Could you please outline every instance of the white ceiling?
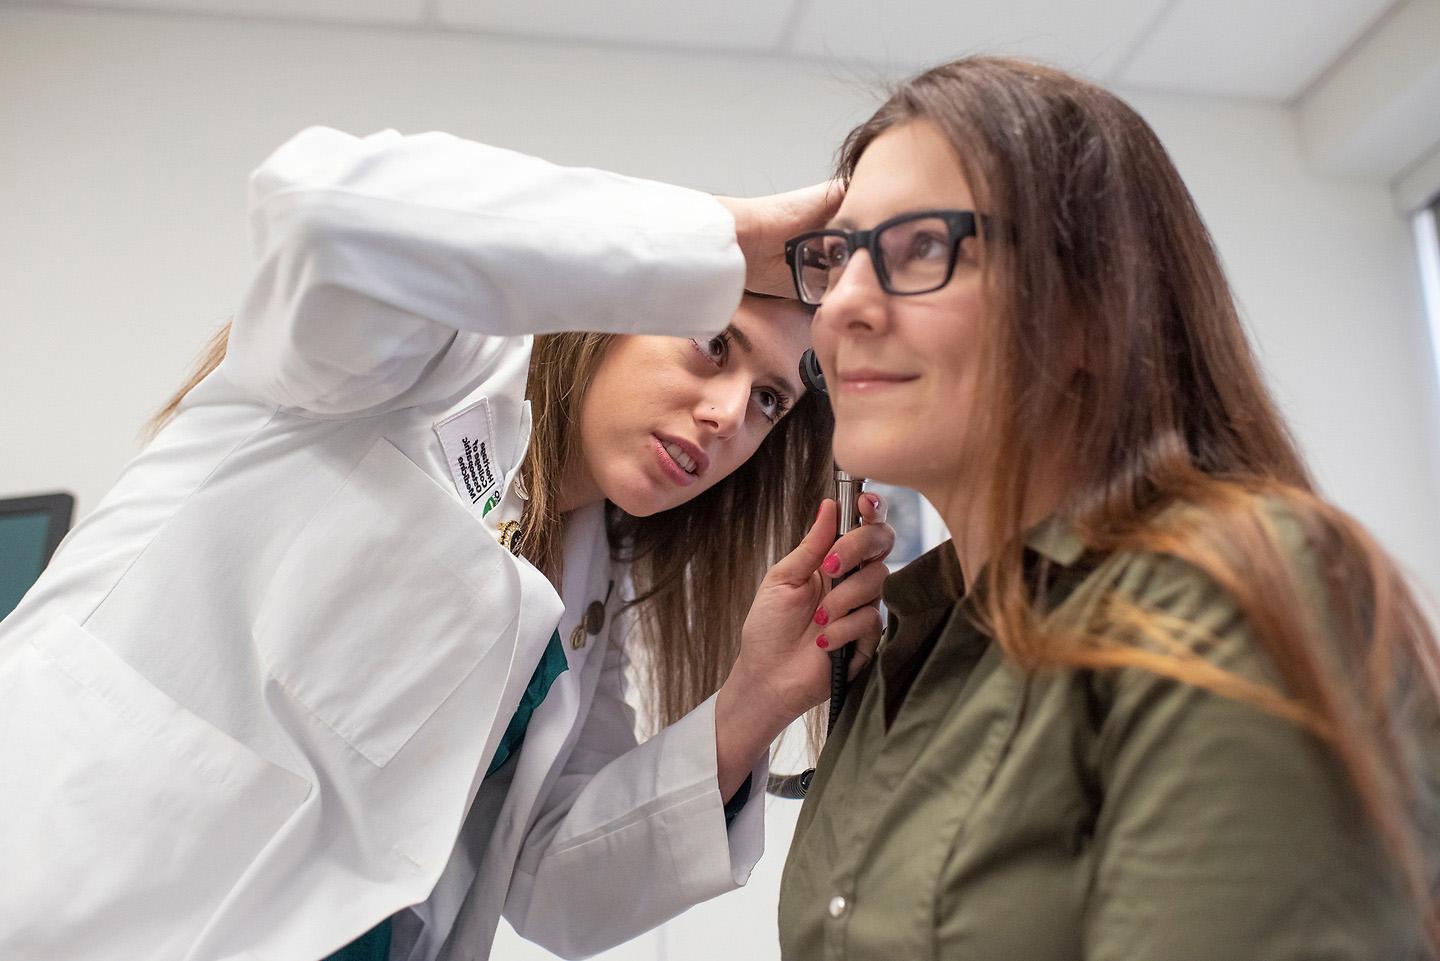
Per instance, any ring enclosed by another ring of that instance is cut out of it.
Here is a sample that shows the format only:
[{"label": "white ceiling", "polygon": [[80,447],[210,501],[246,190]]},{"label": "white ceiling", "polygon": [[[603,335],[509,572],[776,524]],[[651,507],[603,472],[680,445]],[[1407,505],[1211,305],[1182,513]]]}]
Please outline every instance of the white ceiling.
[{"label": "white ceiling", "polygon": [[905,71],[975,51],[1037,57],[1124,87],[1292,102],[1398,3],[1392,0],[1068,0],[779,0],[283,0],[38,0],[39,5],[96,7],[443,29],[528,37],[642,45],[650,48],[791,56]]},{"label": "white ceiling", "polygon": [[1137,87],[1186,90],[1287,101],[1293,99],[1394,6],[1391,0],[1183,0],[1175,2],[1131,56],[1121,78],[1125,84]]}]

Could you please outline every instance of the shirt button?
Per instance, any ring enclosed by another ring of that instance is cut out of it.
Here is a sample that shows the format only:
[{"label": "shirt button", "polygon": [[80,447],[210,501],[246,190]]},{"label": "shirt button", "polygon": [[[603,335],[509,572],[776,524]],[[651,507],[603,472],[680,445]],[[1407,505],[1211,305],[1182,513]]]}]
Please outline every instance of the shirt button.
[{"label": "shirt button", "polygon": [[828,912],[832,918],[837,918],[843,917],[849,907],[847,900],[842,896],[837,895],[830,900],[828,906]]}]

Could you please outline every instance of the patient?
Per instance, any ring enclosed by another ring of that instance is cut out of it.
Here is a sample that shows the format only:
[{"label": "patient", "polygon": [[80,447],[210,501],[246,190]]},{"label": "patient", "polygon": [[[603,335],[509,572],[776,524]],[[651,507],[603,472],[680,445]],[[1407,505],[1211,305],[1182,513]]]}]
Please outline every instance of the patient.
[{"label": "patient", "polygon": [[1266,388],[1205,226],[1162,146],[1142,119],[1109,92],[1028,62],[975,58],[940,66],[909,81],[843,144],[839,171],[849,188],[831,228],[793,238],[788,249],[800,298],[819,307],[812,334],[835,401],[837,459],[845,470],[919,490],[943,516],[954,538],[889,580],[887,639],[857,684],[825,749],[786,866],[779,908],[786,959],[1121,959],[1132,961],[1426,958],[1434,952],[1440,760],[1435,640],[1392,562],[1358,524],[1320,496]]}]

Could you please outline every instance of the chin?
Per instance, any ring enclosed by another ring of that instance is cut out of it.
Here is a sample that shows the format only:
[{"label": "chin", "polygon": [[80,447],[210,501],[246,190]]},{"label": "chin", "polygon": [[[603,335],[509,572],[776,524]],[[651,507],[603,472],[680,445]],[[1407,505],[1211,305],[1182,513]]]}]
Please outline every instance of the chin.
[{"label": "chin", "polygon": [[895,421],[854,424],[849,429],[839,424],[832,442],[835,460],[839,467],[855,476],[882,483],[919,490],[927,489],[937,483],[948,484],[957,476],[960,464],[964,462],[957,449],[950,449],[951,438],[933,433],[926,437],[895,429]]},{"label": "chin", "polygon": [[896,477],[905,472],[902,467],[910,461],[896,449],[893,438],[881,438],[867,437],[862,433],[842,433],[837,431],[833,441],[833,448],[836,464],[852,475],[891,484],[901,483]]},{"label": "chin", "polygon": [[634,517],[649,517],[661,512],[666,508],[658,507],[652,503],[643,502],[637,503],[629,503],[611,499],[613,503],[627,514]]},{"label": "chin", "polygon": [[606,499],[631,516],[640,517],[648,517],[666,510],[676,505],[664,502],[658,495],[654,484],[646,477],[630,482],[619,478],[615,484],[601,486]]}]

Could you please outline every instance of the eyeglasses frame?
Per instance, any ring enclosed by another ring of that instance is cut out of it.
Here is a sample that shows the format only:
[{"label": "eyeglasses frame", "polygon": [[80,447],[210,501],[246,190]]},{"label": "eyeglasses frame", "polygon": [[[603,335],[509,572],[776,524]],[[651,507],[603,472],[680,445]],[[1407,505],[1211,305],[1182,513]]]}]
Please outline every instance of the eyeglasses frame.
[{"label": "eyeglasses frame", "polygon": [[[904,213],[888,219],[867,230],[850,230],[831,228],[805,232],[785,242],[785,260],[790,269],[798,300],[810,306],[820,306],[820,301],[812,302],[805,298],[801,278],[801,266],[798,261],[798,250],[801,244],[819,237],[838,236],[847,239],[850,255],[862,249],[869,253],[873,268],[882,290],[891,296],[911,296],[933,292],[946,286],[952,278],[957,261],[959,244],[966,238],[978,236],[982,230],[988,233],[989,225],[986,217],[973,211],[949,209],[930,209]],[[888,270],[882,258],[877,256],[876,236],[888,228],[900,223],[926,218],[942,219],[948,227],[949,260],[943,279],[934,286],[914,291],[899,291],[892,289]]]}]

